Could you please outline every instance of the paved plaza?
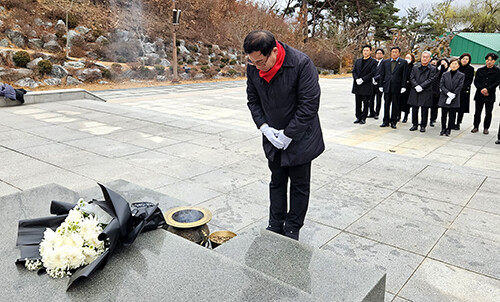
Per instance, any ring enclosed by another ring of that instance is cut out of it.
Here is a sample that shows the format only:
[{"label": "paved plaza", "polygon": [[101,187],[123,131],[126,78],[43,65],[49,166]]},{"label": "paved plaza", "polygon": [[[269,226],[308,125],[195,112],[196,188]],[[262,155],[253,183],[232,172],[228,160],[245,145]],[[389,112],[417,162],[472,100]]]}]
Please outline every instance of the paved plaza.
[{"label": "paved plaza", "polygon": [[[352,79],[320,79],[322,91],[320,114],[327,150],[313,163],[311,201],[300,241],[354,262],[373,265],[379,270],[387,272],[386,301],[497,301],[500,296],[500,203],[497,192],[500,187],[500,146],[494,144],[500,119],[500,109],[495,106],[490,134],[472,133],[472,114],[466,114],[461,131],[453,131],[450,137],[439,137],[440,123],[423,133],[408,131],[412,123],[398,124],[398,129],[380,128],[381,120],[368,119],[365,125],[354,124],[354,97],[351,92]],[[269,173],[261,144],[262,138],[247,109],[244,80],[96,92],[105,102],[84,99],[0,108],[0,155],[4,163],[0,173],[0,197],[48,184],[54,183],[82,193],[96,186],[96,182],[106,183],[122,179],[159,192],[192,205],[208,208],[213,212],[210,230],[229,229],[241,235],[265,227],[268,213],[268,189]]]}]

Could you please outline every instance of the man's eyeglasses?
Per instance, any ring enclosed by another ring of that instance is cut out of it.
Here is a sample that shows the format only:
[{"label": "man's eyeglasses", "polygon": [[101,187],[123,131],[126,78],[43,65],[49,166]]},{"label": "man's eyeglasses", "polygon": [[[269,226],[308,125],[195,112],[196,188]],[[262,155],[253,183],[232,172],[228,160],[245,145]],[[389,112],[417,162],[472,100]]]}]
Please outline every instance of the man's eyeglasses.
[{"label": "man's eyeglasses", "polygon": [[248,58],[247,59],[247,64],[255,66],[262,66],[266,65],[269,58],[269,56],[265,56],[267,57],[264,59],[258,60],[254,62]]}]

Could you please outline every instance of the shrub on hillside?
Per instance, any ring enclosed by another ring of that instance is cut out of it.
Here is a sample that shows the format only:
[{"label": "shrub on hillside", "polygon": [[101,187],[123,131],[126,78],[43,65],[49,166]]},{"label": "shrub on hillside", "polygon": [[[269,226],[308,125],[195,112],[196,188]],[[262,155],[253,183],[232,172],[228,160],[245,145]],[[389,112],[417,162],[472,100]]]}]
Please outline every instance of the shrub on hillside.
[{"label": "shrub on hillside", "polygon": [[49,60],[42,60],[38,62],[38,68],[41,75],[49,74],[52,70],[53,65],[52,64]]},{"label": "shrub on hillside", "polygon": [[19,67],[26,67],[27,63],[31,61],[30,56],[26,51],[18,51],[14,54],[13,58],[15,65]]},{"label": "shrub on hillside", "polygon": [[110,70],[105,68],[103,68],[102,70],[101,68],[102,76],[103,78],[110,79],[112,78],[112,74]]},{"label": "shrub on hillside", "polygon": [[155,70],[157,71],[158,75],[163,75],[165,72],[165,67],[162,65],[158,65],[158,64],[154,66]]}]

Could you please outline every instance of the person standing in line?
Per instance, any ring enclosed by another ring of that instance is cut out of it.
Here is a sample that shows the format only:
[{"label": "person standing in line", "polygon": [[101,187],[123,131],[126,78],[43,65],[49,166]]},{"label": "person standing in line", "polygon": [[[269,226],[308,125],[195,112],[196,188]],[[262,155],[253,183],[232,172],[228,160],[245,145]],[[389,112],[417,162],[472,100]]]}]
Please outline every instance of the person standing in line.
[{"label": "person standing in line", "polygon": [[457,121],[454,130],[460,130],[460,125],[463,119],[464,113],[470,113],[470,89],[473,82],[474,74],[474,68],[470,65],[471,59],[471,55],[468,53],[464,53],[459,57],[460,66],[458,70],[465,75],[464,82],[460,96],[460,107],[458,110]]},{"label": "person standing in line", "polygon": [[427,124],[429,108],[432,106],[433,94],[432,86],[437,76],[437,69],[432,65],[430,65],[431,55],[431,51],[424,51],[421,56],[421,63],[414,66],[410,75],[410,80],[412,87],[409,97],[408,103],[412,108],[412,127],[408,130],[413,131],[418,129],[419,122],[418,121],[418,112],[420,107],[421,113],[420,132],[425,132]]},{"label": "person standing in line", "polygon": [[438,74],[434,83],[433,84],[433,98],[430,117],[430,121],[429,125],[434,128],[438,115],[438,105],[440,93],[440,81],[443,73],[447,71],[449,66],[449,63],[447,59],[443,58],[437,62],[437,66]]},{"label": "person standing in line", "polygon": [[408,100],[409,96],[412,86],[410,80],[410,78],[411,72],[415,62],[415,57],[412,53],[408,53],[405,57],[405,59],[408,63],[408,70],[406,80],[406,84],[405,86],[406,90],[404,94],[402,94],[401,107],[401,112],[404,112],[404,116],[402,122],[402,123],[406,123],[408,119],[408,116],[410,112],[410,107],[408,104]]},{"label": "person standing in line", "polygon": [[375,58],[377,62],[376,74],[372,81],[374,89],[372,96],[370,100],[370,112],[368,117],[373,117],[374,119],[378,119],[382,102],[382,96],[383,92],[379,91],[379,87],[381,86],[379,77],[380,71],[385,53],[384,50],[379,48],[375,52]]},{"label": "person standing in line", "polygon": [[498,57],[495,53],[488,53],[485,58],[486,62],[485,66],[478,69],[474,80],[474,84],[476,88],[476,91],[474,99],[476,103],[475,106],[474,123],[473,121],[474,128],[470,131],[474,133],[478,132],[481,119],[482,110],[485,106],[484,130],[483,131],[484,134],[489,134],[489,128],[491,123],[493,107],[494,107],[496,89],[500,82],[500,68],[496,67],[495,63]]},{"label": "person standing in line", "polygon": [[[298,240],[300,230],[303,225],[309,202],[310,189],[311,161],[322,153],[325,149],[319,117],[320,90],[318,72],[310,58],[306,55],[282,42],[277,41],[271,32],[263,30],[249,32],[245,39],[243,47],[249,59],[249,65],[247,69],[247,104],[256,125],[263,135],[263,147],[271,174],[271,179],[269,187],[270,205],[268,230]],[[289,200],[290,207],[288,211],[288,183],[290,179]]]},{"label": "person standing in line", "polygon": [[400,48],[396,46],[391,48],[391,58],[383,61],[380,71],[380,76],[381,86],[379,89],[380,92],[384,92],[384,113],[383,122],[379,127],[386,127],[391,126],[391,128],[396,129],[397,121],[400,110],[401,94],[406,91],[405,84],[406,84],[407,66],[408,65],[406,61],[400,58]]},{"label": "person standing in line", "polygon": [[373,94],[373,84],[372,80],[375,75],[377,66],[377,61],[371,57],[372,46],[366,44],[362,49],[363,58],[357,59],[354,64],[352,72],[353,78],[353,86],[352,91],[355,95],[355,113],[356,119],[353,123],[365,124],[368,113],[369,102]]},{"label": "person standing in line", "polygon": [[[500,122],[499,124],[499,129],[497,135],[497,141],[496,139],[495,144],[500,144]],[[500,90],[500,85],[499,88]]]},{"label": "person standing in line", "polygon": [[[440,135],[450,136],[452,129],[455,129],[455,121],[457,110],[459,110],[461,106],[460,104],[461,100],[461,91],[464,83],[465,75],[459,71],[460,64],[459,59],[455,58],[450,60],[450,71],[444,73],[440,82],[440,91],[439,107],[441,107],[441,122],[442,128]],[[448,118],[448,124],[446,123]]]}]

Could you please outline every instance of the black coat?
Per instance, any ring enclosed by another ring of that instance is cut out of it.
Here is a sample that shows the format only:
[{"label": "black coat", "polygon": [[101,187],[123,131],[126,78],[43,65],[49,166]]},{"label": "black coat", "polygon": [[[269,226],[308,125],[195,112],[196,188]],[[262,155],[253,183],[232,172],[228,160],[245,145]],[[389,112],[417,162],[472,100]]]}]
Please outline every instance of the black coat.
[{"label": "black coat", "polygon": [[[475,77],[474,84],[476,88],[476,92],[474,100],[478,100],[486,102],[495,102],[495,94],[497,86],[500,84],[500,68],[493,66],[492,68],[488,68],[485,66],[478,69]],[[484,88],[488,89],[489,96],[484,96],[480,91]]]},{"label": "black coat", "polygon": [[[440,95],[438,105],[444,108],[460,108],[460,98],[461,92],[464,82],[465,75],[459,71],[452,77],[450,71],[444,73],[441,78],[440,85]],[[451,92],[457,94],[450,104],[446,104],[446,101],[448,98],[447,92]]]},{"label": "black coat", "polygon": [[273,162],[276,152],[281,152],[281,166],[293,166],[307,163],[321,154],[325,148],[318,112],[320,99],[320,89],[317,70],[313,63],[307,55],[281,42],[286,53],[282,67],[268,84],[260,75],[255,66],[248,66],[247,73],[247,104],[251,112],[253,120],[258,128],[265,123],[278,130],[283,129],[286,136],[291,137],[292,141],[286,150],[280,150],[276,148],[263,136],[263,147],[267,158]]},{"label": "black coat", "polygon": [[[373,95],[373,85],[372,80],[376,73],[378,61],[370,57],[369,57],[362,68],[362,64],[363,58],[361,58],[355,61],[354,67],[352,71],[353,79],[353,84],[352,93],[360,95]],[[360,78],[364,81],[360,86],[356,83],[356,79]]]},{"label": "black coat", "polygon": [[443,74],[443,73],[447,71],[449,69],[446,69],[445,71],[444,66],[440,65],[439,66],[435,66],[437,70],[438,74],[433,84],[433,98],[434,96],[437,100],[439,98],[440,92],[440,81]]},{"label": "black coat", "polygon": [[[429,64],[427,66],[423,66],[420,64],[416,64],[412,69],[410,77],[410,81],[412,85],[408,101],[408,105],[413,106],[431,107],[433,103],[433,83],[435,82],[437,75],[437,70],[433,65]],[[422,87],[424,91],[418,92],[414,89],[418,85]]]},{"label": "black coat", "polygon": [[378,77],[382,82],[383,88],[384,93],[400,93],[401,89],[405,87],[406,82],[407,70],[407,61],[401,58],[398,58],[397,63],[395,67],[393,72],[391,72],[391,59],[384,60],[381,65]]},{"label": "black coat", "polygon": [[465,76],[464,81],[460,95],[460,111],[465,113],[469,113],[470,111],[470,89],[473,82],[474,74],[474,68],[469,64],[468,64],[464,66],[460,66],[458,70],[463,73],[464,73]]}]

